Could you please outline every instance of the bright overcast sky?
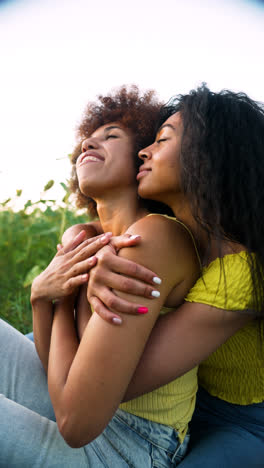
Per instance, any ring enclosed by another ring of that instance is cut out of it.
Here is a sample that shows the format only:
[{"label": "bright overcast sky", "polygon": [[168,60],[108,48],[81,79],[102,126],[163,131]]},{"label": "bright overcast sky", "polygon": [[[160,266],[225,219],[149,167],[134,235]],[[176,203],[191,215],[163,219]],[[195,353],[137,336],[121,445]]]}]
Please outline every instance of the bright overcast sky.
[{"label": "bright overcast sky", "polygon": [[[214,90],[225,88],[246,92],[255,99],[264,101],[264,7],[262,2],[245,0],[84,0],[23,0],[4,2],[0,0],[0,53],[1,61],[0,84],[0,202],[13,195],[17,189],[23,189],[23,198],[37,200],[48,179],[55,179],[57,187],[69,177],[70,165],[65,157],[73,149],[75,129],[86,103],[100,93],[104,93],[119,85],[134,83],[144,89],[155,88],[162,99],[168,100],[172,95],[189,90],[204,81]],[[52,189],[50,196],[61,198],[61,192]]]}]

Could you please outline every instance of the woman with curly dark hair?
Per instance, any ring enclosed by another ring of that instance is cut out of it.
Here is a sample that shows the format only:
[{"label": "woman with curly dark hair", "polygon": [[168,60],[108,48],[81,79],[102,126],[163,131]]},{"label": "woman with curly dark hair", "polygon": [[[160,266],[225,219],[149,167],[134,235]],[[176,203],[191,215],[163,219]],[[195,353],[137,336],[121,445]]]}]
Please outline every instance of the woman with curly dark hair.
[{"label": "woman with curly dark hair", "polygon": [[[170,467],[178,465],[185,454],[188,441],[188,425],[194,409],[197,386],[197,368],[193,369],[160,389],[126,403],[121,403],[155,322],[162,311],[164,315],[180,304],[199,274],[199,262],[193,238],[189,230],[173,218],[158,214],[150,215],[146,206],[137,193],[137,152],[141,146],[151,143],[160,106],[152,93],[140,94],[137,88],[123,88],[115,94],[100,98],[98,103],[89,105],[79,131],[80,143],[73,156],[75,178],[72,182],[78,192],[79,205],[87,204],[90,214],[98,214],[100,227],[97,222],[70,230],[70,236],[78,232],[75,245],[85,236],[95,236],[102,231],[117,236],[125,234],[141,236],[141,244],[118,250],[121,262],[127,260],[141,263],[164,278],[162,282],[152,273],[153,282],[158,289],[148,288],[148,297],[142,298],[138,311],[141,321],[131,315],[127,317],[121,328],[107,323],[91,310],[84,285],[88,278],[87,271],[101,258],[96,245],[106,243],[110,235],[95,240],[95,247],[87,241],[72,250],[67,245],[59,251],[43,273],[33,281],[31,297],[36,348],[47,375],[47,380],[32,343],[6,324],[0,321],[0,446],[0,466],[37,466],[146,467],[159,466]],[[177,188],[169,184],[160,188],[162,203],[177,195]],[[130,295],[117,293],[123,301],[131,299]],[[163,205],[152,203],[156,212]],[[95,252],[96,258],[87,258]],[[168,179],[171,170],[167,167]],[[80,292],[75,288],[81,285]]]},{"label": "woman with curly dark hair", "polygon": [[[264,302],[264,226],[263,217],[264,195],[264,106],[249,99],[245,94],[226,91],[214,94],[205,85],[188,94],[174,99],[162,110],[159,130],[154,143],[138,153],[143,163],[138,174],[140,196],[164,202],[164,192],[159,188],[172,185],[178,190],[168,202],[176,217],[189,227],[196,239],[203,266],[202,276],[187,295],[184,304],[173,313],[158,319],[126,394],[126,399],[154,389],[181,375],[194,365],[200,363],[198,374],[200,386],[197,406],[191,426],[191,451],[181,464],[184,468],[262,467],[264,462],[264,322],[263,318]],[[108,301],[112,294],[106,287],[102,288],[102,274],[97,273],[101,270],[105,273],[111,263],[108,255],[107,262],[101,257],[96,274],[91,274],[88,291],[95,309],[104,318],[111,320],[112,315],[107,312]],[[115,310],[135,313],[135,304],[122,303],[115,297]],[[136,283],[133,287],[138,297],[142,294],[144,284]],[[121,289],[122,283],[119,279],[120,287],[112,281],[111,286]],[[122,264],[122,273],[129,273]],[[115,262],[113,270],[118,272],[118,266]],[[110,281],[106,273],[104,283]],[[129,291],[133,292],[132,278]]]}]

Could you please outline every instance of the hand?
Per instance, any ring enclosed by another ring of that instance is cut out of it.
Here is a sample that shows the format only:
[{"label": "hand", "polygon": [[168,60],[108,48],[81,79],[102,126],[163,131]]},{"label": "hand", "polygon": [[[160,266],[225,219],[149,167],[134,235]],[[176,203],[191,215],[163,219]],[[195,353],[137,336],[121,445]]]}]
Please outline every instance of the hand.
[{"label": "hand", "polygon": [[77,291],[78,287],[88,281],[88,271],[96,264],[97,260],[94,254],[96,254],[100,248],[109,242],[112,234],[108,233],[85,240],[85,231],[81,231],[75,238],[64,247],[61,247],[46,269],[33,281],[31,295],[31,301],[33,302],[39,299],[47,301],[51,301],[57,299],[64,298],[71,295]]},{"label": "hand", "polygon": [[132,236],[126,235],[112,238],[110,244],[102,248],[97,254],[97,266],[91,270],[89,279],[87,295],[88,300],[96,313],[109,323],[121,324],[122,320],[120,316],[110,311],[109,308],[123,313],[142,314],[147,312],[146,308],[137,303],[128,302],[115,294],[112,289],[143,297],[154,298],[153,292],[155,288],[149,285],[161,284],[161,280],[151,271],[144,267],[126,259],[117,256],[115,252],[122,248],[138,244],[140,240],[140,236]]}]

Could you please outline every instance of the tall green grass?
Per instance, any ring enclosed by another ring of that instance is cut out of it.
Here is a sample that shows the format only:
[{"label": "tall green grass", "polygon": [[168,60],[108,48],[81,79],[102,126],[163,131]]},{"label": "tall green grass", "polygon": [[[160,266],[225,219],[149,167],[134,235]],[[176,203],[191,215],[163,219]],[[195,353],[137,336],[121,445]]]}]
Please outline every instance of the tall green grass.
[{"label": "tall green grass", "polygon": [[[77,214],[75,209],[69,202],[69,194],[65,183],[60,183],[66,192],[60,204],[53,200],[40,200],[34,203],[29,200],[20,211],[14,211],[11,198],[0,204],[0,317],[8,322],[22,332],[26,333],[32,329],[32,317],[30,301],[30,288],[33,280],[48,264],[56,252],[56,246],[60,241],[63,232],[71,225],[82,222],[87,222],[87,215]],[[47,191],[54,183],[50,180],[43,190]],[[17,196],[21,196],[21,191],[17,191]]]}]

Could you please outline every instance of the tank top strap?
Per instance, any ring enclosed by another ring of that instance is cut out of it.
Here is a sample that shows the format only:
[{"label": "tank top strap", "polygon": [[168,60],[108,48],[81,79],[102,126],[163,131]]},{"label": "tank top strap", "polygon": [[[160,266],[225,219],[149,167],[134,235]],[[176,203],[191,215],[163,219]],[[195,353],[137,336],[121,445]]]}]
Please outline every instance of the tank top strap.
[{"label": "tank top strap", "polygon": [[165,214],[161,214],[151,213],[146,216],[154,216],[156,215],[165,217],[174,221],[181,225],[181,226],[185,228],[185,229],[189,234],[192,240],[192,242],[194,246],[197,257],[199,262],[200,268],[202,271],[202,263],[194,237],[191,231],[183,222],[179,220],[175,217],[170,216]]}]

